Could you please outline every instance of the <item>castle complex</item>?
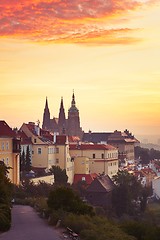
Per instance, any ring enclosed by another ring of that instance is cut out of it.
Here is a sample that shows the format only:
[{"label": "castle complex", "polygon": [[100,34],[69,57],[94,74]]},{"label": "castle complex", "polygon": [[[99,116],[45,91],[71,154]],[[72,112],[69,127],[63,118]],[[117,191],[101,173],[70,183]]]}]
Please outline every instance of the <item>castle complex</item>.
[{"label": "castle complex", "polygon": [[65,112],[63,102],[63,97],[61,100],[59,113],[59,117],[57,118],[54,117],[52,120],[50,117],[50,113],[48,105],[48,101],[46,97],[46,101],[43,117],[42,129],[48,130],[53,132],[54,133],[56,132],[60,134],[61,135],[65,134],[69,136],[77,136],[81,139],[82,139],[83,133],[82,129],[80,126],[80,122],[79,111],[76,106],[75,97],[74,92],[72,96],[71,106],[68,111],[68,118],[65,117]]}]

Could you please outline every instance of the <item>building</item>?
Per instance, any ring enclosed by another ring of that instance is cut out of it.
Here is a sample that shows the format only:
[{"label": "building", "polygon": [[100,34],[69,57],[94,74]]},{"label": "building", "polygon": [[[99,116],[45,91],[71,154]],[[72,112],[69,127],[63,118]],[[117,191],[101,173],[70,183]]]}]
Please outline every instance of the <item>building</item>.
[{"label": "building", "polygon": [[16,133],[11,129],[5,121],[1,120],[0,123],[0,161],[3,161],[7,167],[10,167],[8,175],[8,177],[11,181],[14,184],[18,185],[20,181],[20,173],[19,168],[20,162],[19,164],[20,148],[20,138],[19,140],[16,136]]},{"label": "building", "polygon": [[69,183],[73,183],[74,171],[74,163],[71,158],[69,151],[69,146],[68,137],[65,135],[58,135],[56,136],[55,147],[55,161],[56,159],[55,165],[60,167],[61,169],[65,169],[68,177],[68,181]]},{"label": "building", "polygon": [[112,193],[114,188],[114,184],[110,178],[106,175],[102,175],[100,176],[99,176],[94,179],[86,190],[86,198],[89,203],[95,206],[99,206],[104,208],[106,210],[111,210],[112,204]]},{"label": "building", "polygon": [[50,113],[48,105],[48,101],[46,97],[46,100],[43,117],[42,129],[44,129],[54,132],[52,133],[58,132],[59,134],[60,135],[65,134],[69,136],[79,136],[81,139],[83,135],[82,127],[81,129],[80,124],[80,120],[79,111],[76,105],[74,92],[72,96],[71,106],[68,111],[68,118],[66,118],[65,113],[65,111],[63,103],[63,98],[61,98],[60,108],[59,110],[59,114],[58,118],[55,118],[55,116],[52,120],[50,117]]},{"label": "building", "polygon": [[[118,149],[108,144],[92,144],[80,143],[78,144],[71,144],[69,145],[70,149],[69,151],[72,159],[76,159],[77,162],[78,159],[85,164],[84,159],[87,158],[89,159],[89,173],[103,174],[108,175],[111,177],[117,174],[118,170]],[[79,165],[76,163],[77,164],[75,165],[80,167],[76,171],[80,173],[82,170],[82,163],[79,163]],[[84,169],[85,165],[84,164],[83,169]]]},{"label": "building", "polygon": [[84,133],[82,141],[86,142],[101,143],[107,143],[117,148],[118,150],[118,157],[121,162],[122,163],[126,164],[129,162],[134,162],[135,157],[134,156],[134,148],[136,144],[140,142],[126,129],[124,132],[119,131],[115,130],[116,131],[108,133],[102,132],[104,133],[98,132],[97,133],[93,132],[93,134],[90,130],[88,133]]},{"label": "building", "polygon": [[20,129],[20,131],[24,133],[31,141],[32,145],[32,168],[33,170],[38,172],[47,171],[53,166],[58,166],[62,169],[66,169],[66,173],[68,177],[68,182],[71,183],[73,182],[73,163],[69,154],[69,145],[68,140],[66,135],[56,135],[46,130],[40,128],[39,126],[32,122],[30,122],[27,124],[24,123]]},{"label": "building", "polygon": [[29,122],[28,124],[24,123],[23,124],[20,129],[21,132],[25,132],[23,133],[31,140],[32,146],[32,154],[31,152],[32,158],[32,166],[36,168],[43,169],[48,169],[53,165],[55,164],[55,156],[54,151],[55,148],[53,140],[53,136],[48,133],[48,135],[42,131],[41,131],[40,127],[33,122]]}]

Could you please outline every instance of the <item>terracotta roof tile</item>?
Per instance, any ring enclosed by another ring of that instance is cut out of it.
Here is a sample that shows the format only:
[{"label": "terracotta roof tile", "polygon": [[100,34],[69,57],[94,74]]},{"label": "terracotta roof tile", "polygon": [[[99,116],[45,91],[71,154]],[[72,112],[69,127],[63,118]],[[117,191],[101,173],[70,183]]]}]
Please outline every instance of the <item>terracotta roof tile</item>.
[{"label": "terracotta roof tile", "polygon": [[84,178],[86,179],[84,180],[87,184],[88,185],[90,185],[93,180],[98,176],[96,173],[91,173],[93,174],[76,174],[74,175],[74,179],[73,183],[76,184],[80,181],[84,181],[82,180]]},{"label": "terracotta roof tile", "polygon": [[107,144],[85,144],[81,143],[83,144],[70,144],[69,146],[71,151],[72,150],[112,150],[117,149],[111,145]]},{"label": "terracotta roof tile", "polygon": [[1,120],[0,123],[0,137],[14,137],[17,135],[15,133],[4,120]]}]

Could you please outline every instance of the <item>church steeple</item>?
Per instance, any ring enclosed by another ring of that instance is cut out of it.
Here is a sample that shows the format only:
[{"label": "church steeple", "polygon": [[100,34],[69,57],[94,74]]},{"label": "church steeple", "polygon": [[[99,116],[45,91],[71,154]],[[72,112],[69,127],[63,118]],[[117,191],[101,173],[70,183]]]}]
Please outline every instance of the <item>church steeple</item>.
[{"label": "church steeple", "polygon": [[66,129],[66,121],[64,108],[63,103],[63,98],[62,96],[61,100],[59,113],[59,117],[58,124],[59,132],[60,134],[64,134],[64,133]]},{"label": "church steeple", "polygon": [[46,96],[46,101],[44,111],[43,117],[43,121],[42,128],[45,129],[49,130],[50,128],[50,113],[48,105],[48,100]]},{"label": "church steeple", "polygon": [[75,107],[76,104],[75,101],[74,89],[73,92],[71,105],[73,107]]},{"label": "church steeple", "polygon": [[77,110],[75,99],[74,90],[73,91],[71,104],[71,108],[70,106],[69,112],[78,112],[78,108]]},{"label": "church steeple", "polygon": [[49,109],[48,106],[48,100],[46,96],[46,100],[45,109]]},{"label": "church steeple", "polygon": [[72,97],[71,106],[68,111],[68,119],[67,124],[68,122],[67,127],[68,135],[73,136],[79,136],[81,139],[82,135],[82,130],[80,126],[80,122],[79,111],[77,107],[76,108],[75,96],[73,91]]}]

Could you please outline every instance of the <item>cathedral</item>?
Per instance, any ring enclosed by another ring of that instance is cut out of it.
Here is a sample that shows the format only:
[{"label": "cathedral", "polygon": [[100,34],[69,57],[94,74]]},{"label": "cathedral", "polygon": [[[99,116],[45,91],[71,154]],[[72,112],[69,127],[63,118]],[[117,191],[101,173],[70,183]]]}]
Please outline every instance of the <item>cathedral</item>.
[{"label": "cathedral", "polygon": [[73,92],[71,104],[71,106],[68,111],[68,118],[65,117],[65,111],[63,103],[63,98],[61,98],[60,108],[59,110],[59,114],[58,118],[55,118],[55,116],[52,120],[50,117],[50,111],[48,105],[48,101],[46,97],[46,100],[45,107],[43,117],[42,129],[45,129],[53,132],[54,133],[59,133],[60,135],[65,134],[69,136],[77,136],[81,139],[82,139],[83,133],[82,129],[80,126],[80,122],[79,111],[76,106],[75,97],[74,92]]}]

